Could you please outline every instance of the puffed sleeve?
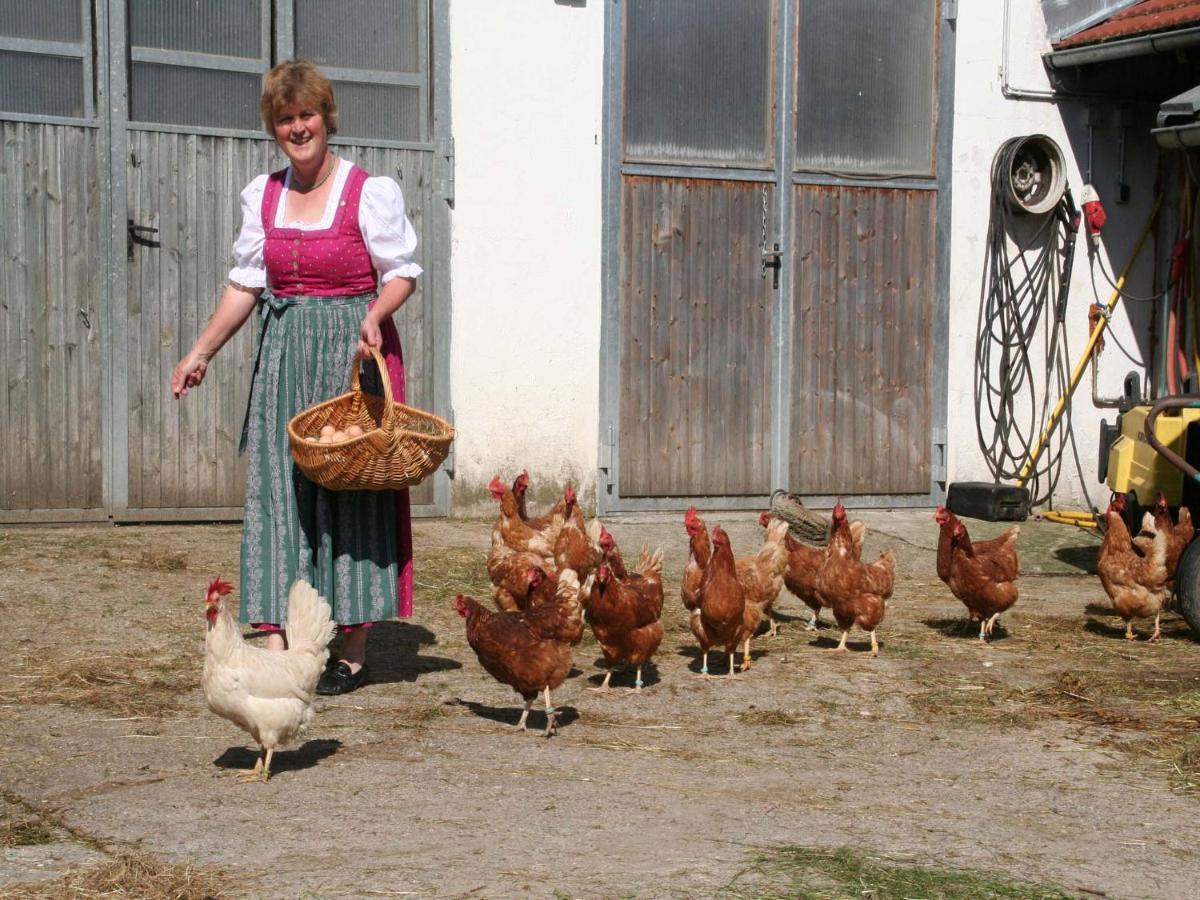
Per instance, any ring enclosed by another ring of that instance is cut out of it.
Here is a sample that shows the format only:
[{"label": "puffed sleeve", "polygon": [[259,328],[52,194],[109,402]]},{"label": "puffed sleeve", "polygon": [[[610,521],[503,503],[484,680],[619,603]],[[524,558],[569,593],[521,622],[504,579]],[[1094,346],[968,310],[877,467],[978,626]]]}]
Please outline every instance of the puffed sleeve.
[{"label": "puffed sleeve", "polygon": [[372,261],[384,284],[397,277],[418,277],[424,270],[413,260],[417,244],[416,232],[407,217],[402,191],[396,181],[388,177],[371,177],[364,182],[359,211],[359,227]]},{"label": "puffed sleeve", "polygon": [[263,256],[263,249],[265,238],[261,216],[262,199],[268,175],[263,174],[254,179],[241,193],[242,221],[241,230],[233,246],[234,267],[229,274],[229,280],[245,287],[254,289],[266,287],[266,271]]}]

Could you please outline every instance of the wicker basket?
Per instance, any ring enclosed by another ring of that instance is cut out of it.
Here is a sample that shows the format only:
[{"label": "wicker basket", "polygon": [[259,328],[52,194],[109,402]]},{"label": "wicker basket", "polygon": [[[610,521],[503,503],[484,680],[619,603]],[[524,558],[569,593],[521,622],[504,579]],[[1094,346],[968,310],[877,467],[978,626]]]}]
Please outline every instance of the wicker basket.
[{"label": "wicker basket", "polygon": [[[381,354],[373,347],[372,354],[381,374],[384,396],[364,393],[361,389],[358,358],[352,363],[351,391],[302,411],[288,422],[288,431],[293,459],[309,479],[331,490],[398,490],[416,485],[437,469],[447,456],[454,434],[454,427],[440,417],[394,401],[389,377]],[[308,440],[329,423],[342,430],[355,423],[364,431],[361,436],[333,444],[322,444]]]}]

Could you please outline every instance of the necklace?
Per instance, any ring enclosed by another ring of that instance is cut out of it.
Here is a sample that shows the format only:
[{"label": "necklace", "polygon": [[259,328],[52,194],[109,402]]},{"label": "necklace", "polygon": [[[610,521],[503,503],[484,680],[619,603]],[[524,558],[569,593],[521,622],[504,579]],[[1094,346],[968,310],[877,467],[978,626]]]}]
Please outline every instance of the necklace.
[{"label": "necklace", "polygon": [[293,168],[291,188],[300,193],[309,193],[321,187],[330,177],[337,167],[337,159],[335,157],[324,175],[310,185],[302,185],[297,179],[295,170]]}]

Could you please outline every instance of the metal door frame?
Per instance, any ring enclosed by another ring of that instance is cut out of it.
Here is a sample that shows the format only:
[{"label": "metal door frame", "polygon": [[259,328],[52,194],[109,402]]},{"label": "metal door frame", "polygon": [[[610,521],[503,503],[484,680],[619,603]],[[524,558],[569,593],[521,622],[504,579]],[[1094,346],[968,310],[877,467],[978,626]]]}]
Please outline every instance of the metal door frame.
[{"label": "metal door frame", "polygon": [[[130,130],[200,133],[270,141],[266,133],[153,124],[130,125],[129,113],[127,0],[96,0],[97,104],[101,126],[102,214],[109,223],[107,246],[108,259],[102,352],[108,374],[102,399],[104,461],[103,494],[107,518],[122,522],[183,521],[241,521],[243,507],[209,507],[129,509],[129,414],[128,321],[125,311],[129,293],[129,264],[126,256],[128,192],[127,166]],[[426,276],[434,286],[436,300],[429,312],[429,327],[433,329],[433,412],[452,422],[449,348],[451,315],[450,248],[450,209],[454,203],[453,142],[451,137],[449,0],[430,0],[420,8],[429,28],[429,46],[421,51],[432,54],[429,91],[432,123],[428,141],[423,143],[337,138],[331,144],[357,144],[426,151],[432,155],[435,178],[430,194],[429,225],[421,260]],[[294,53],[294,3],[290,0],[269,0],[268,9],[271,33],[264,38],[275,46],[274,58],[285,59]],[[414,516],[446,516],[449,511],[454,460],[453,447],[445,463],[433,476],[434,503],[413,507]]]},{"label": "metal door frame", "polygon": [[[619,320],[621,193],[622,176],[634,174],[751,181],[775,185],[774,229],[782,250],[782,267],[773,311],[776,342],[772,364],[774,414],[770,439],[772,489],[788,487],[791,384],[792,270],[793,193],[796,184],[921,188],[937,191],[935,285],[932,337],[933,364],[931,449],[932,477],[928,494],[853,495],[854,505],[862,507],[926,507],[944,500],[946,475],[948,319],[956,4],[936,1],[938,13],[935,178],[859,178],[824,176],[793,172],[795,153],[794,61],[799,0],[777,0],[776,82],[774,86],[775,170],[764,170],[623,163],[624,29],[626,3],[617,0],[605,5],[605,49],[602,168],[602,286],[598,476],[598,510],[601,514],[675,509],[693,505],[700,509],[761,509],[770,496],[622,497],[619,491]],[[835,496],[810,496],[813,506],[832,506]]]}]

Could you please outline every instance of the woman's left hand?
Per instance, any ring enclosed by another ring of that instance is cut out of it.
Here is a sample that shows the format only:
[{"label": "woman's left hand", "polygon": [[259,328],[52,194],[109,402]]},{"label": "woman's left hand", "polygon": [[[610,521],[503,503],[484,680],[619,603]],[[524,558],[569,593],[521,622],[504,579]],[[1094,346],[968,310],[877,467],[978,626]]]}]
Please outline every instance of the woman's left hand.
[{"label": "woman's left hand", "polygon": [[360,330],[360,338],[358,342],[358,358],[365,360],[371,358],[370,347],[379,348],[382,341],[380,325],[369,312],[363,319]]}]

